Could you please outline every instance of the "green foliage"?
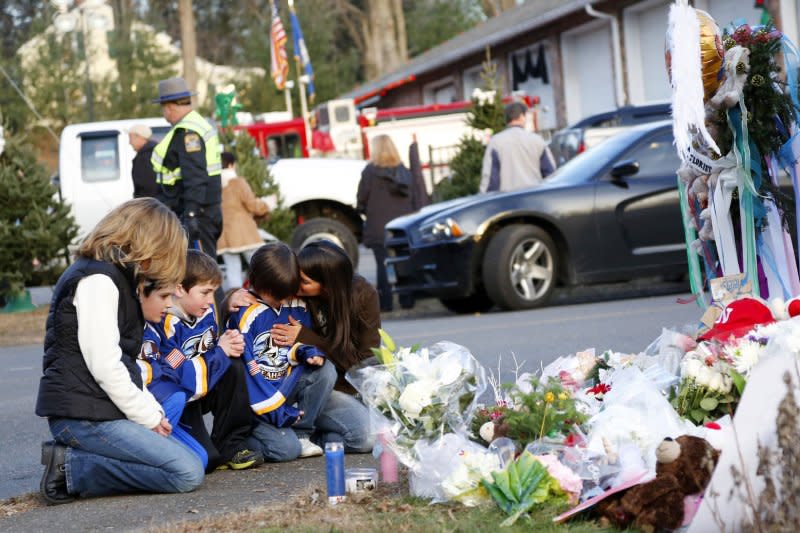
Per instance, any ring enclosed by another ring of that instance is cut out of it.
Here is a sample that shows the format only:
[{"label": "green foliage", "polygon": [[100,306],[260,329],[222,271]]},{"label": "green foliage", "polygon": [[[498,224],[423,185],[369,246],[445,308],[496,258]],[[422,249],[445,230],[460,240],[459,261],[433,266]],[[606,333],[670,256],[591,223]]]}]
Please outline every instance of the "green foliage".
[{"label": "green foliage", "polygon": [[458,152],[449,165],[451,172],[450,178],[441,181],[434,187],[434,198],[438,201],[444,201],[478,193],[481,176],[482,164],[485,148],[482,142],[472,137],[466,136],[461,139]]},{"label": "green foliage", "polygon": [[[481,141],[472,136],[467,135],[461,138],[456,156],[451,160],[450,165],[451,174],[450,179],[443,180],[435,186],[434,195],[436,201],[444,201],[478,193],[479,189],[485,146]],[[478,131],[492,134],[503,129],[505,125],[504,110],[501,95],[502,91],[497,81],[496,67],[487,54],[487,58],[483,65],[481,76],[486,89],[472,96],[472,104],[467,119],[468,126]]]},{"label": "green foliage", "polygon": [[501,523],[501,527],[513,525],[519,517],[528,512],[534,505],[541,504],[547,501],[565,501],[565,495],[557,480],[550,476],[545,466],[535,458],[530,452],[524,451],[518,458],[508,464],[505,469],[492,473],[493,482],[488,482],[484,479],[481,483],[501,510],[511,516]]},{"label": "green foliage", "polygon": [[283,206],[283,200],[277,185],[269,172],[266,161],[261,158],[254,139],[245,131],[239,131],[234,135],[230,130],[222,132],[222,142],[229,147],[236,157],[237,174],[247,180],[255,195],[259,197],[274,194],[278,196],[278,207],[270,212],[264,221],[261,221],[260,226],[267,231],[283,241],[288,241],[295,226],[295,218],[293,212]]},{"label": "green foliage", "polygon": [[585,423],[586,417],[576,407],[576,401],[564,388],[559,379],[553,378],[544,383],[533,377],[530,377],[531,392],[523,392],[514,385],[510,393],[515,409],[505,411],[501,421],[506,430],[505,436],[521,443],[525,443],[548,436],[558,437],[569,433],[573,425]]},{"label": "green foliage", "polygon": [[483,15],[478,3],[472,0],[412,0],[404,2],[409,57],[414,57],[455,36],[471,28],[482,21]]},{"label": "green foliage", "polygon": [[20,135],[7,132],[5,149],[0,158],[0,250],[0,298],[19,293],[28,282],[35,278],[45,282],[54,282],[59,272],[59,257],[63,257],[67,245],[76,237],[78,229],[68,207],[56,198],[57,191],[50,181],[44,168],[38,164],[32,146]]}]

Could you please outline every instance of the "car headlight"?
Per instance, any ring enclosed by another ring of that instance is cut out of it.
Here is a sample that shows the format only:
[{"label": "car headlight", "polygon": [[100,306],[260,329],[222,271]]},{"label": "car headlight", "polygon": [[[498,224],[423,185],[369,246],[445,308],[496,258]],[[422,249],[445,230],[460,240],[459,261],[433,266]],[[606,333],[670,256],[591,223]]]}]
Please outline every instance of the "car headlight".
[{"label": "car headlight", "polygon": [[420,230],[422,240],[426,242],[431,242],[440,241],[463,236],[464,232],[455,220],[451,218],[441,220],[437,220],[422,226]]}]

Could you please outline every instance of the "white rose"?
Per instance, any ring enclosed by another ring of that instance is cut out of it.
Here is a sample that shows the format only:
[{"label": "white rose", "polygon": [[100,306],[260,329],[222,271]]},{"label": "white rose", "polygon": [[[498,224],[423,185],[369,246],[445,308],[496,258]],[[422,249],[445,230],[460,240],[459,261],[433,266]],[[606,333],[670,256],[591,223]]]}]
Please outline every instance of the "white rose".
[{"label": "white rose", "polygon": [[700,369],[702,365],[700,361],[696,359],[690,359],[684,363],[683,373],[683,377],[696,378]]},{"label": "white rose", "polygon": [[431,404],[431,396],[434,388],[429,383],[422,381],[417,381],[411,383],[405,387],[399,398],[398,403],[406,415],[414,418],[418,417],[422,410]]},{"label": "white rose", "polygon": [[708,386],[710,390],[715,391],[722,391],[723,387],[723,379],[722,375],[718,372],[712,372],[712,376],[709,382]]},{"label": "white rose", "polygon": [[733,385],[733,381],[731,377],[727,374],[722,377],[723,381],[720,391],[721,392],[725,394],[729,393],[731,390]]},{"label": "white rose", "polygon": [[708,387],[712,377],[712,371],[705,365],[701,365],[701,366],[695,378],[696,383],[701,386],[705,386]]}]

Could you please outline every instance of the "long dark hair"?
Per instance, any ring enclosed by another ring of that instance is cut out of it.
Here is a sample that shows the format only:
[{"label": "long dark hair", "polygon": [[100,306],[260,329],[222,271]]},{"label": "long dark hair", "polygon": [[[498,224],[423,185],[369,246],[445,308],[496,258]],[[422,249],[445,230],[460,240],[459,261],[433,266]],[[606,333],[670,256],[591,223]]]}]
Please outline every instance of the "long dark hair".
[{"label": "long dark hair", "polygon": [[329,341],[333,354],[327,354],[344,362],[354,364],[358,362],[358,358],[352,337],[352,315],[355,311],[351,304],[353,274],[353,266],[349,257],[341,248],[330,241],[314,241],[299,251],[297,255],[300,268],[303,274],[320,284],[322,291],[318,297],[306,298],[307,305],[319,332]]}]

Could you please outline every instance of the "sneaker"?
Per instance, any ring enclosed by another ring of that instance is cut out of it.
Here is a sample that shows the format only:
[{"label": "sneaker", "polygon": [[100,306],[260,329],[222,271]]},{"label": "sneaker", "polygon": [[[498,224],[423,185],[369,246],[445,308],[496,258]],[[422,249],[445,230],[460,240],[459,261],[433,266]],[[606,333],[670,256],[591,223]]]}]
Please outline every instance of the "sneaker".
[{"label": "sneaker", "polygon": [[254,468],[264,463],[264,458],[261,452],[248,450],[249,449],[243,449],[236,453],[232,459],[224,465],[234,470],[241,470],[250,468]]},{"label": "sneaker", "polygon": [[322,448],[314,443],[308,438],[298,438],[301,446],[301,451],[299,457],[303,458],[308,457],[320,456],[324,453]]},{"label": "sneaker", "polygon": [[69,494],[67,488],[65,465],[65,457],[66,447],[51,441],[42,443],[41,461],[45,468],[42,479],[40,483],[40,493],[48,505],[55,505],[67,503],[74,501],[75,497]]}]

